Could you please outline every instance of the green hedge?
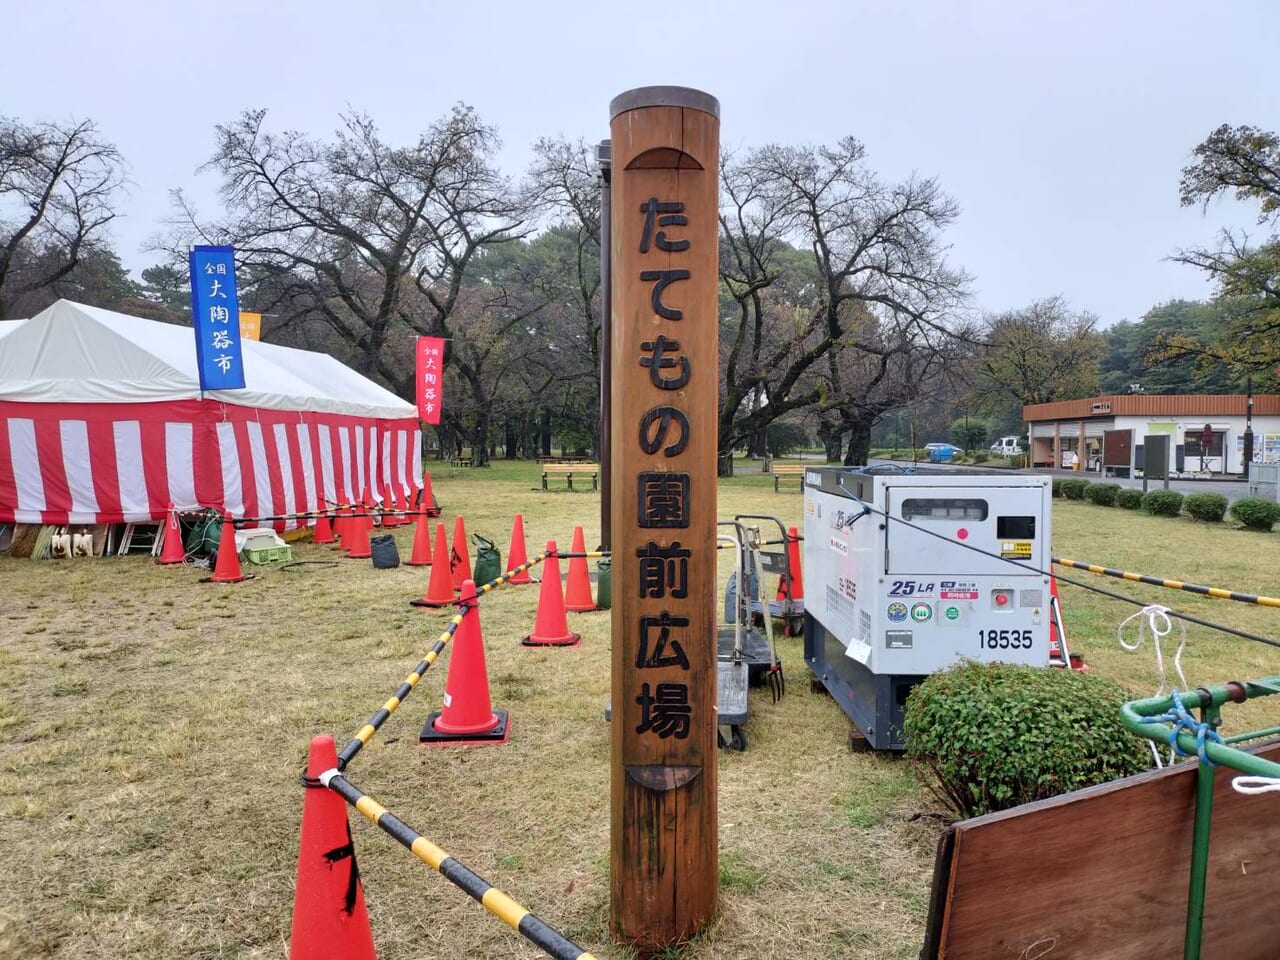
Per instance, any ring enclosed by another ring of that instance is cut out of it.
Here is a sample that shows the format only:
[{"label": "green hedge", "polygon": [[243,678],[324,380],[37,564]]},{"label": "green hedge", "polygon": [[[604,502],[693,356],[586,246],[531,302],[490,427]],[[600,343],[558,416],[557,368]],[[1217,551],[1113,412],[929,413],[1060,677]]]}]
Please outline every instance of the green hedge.
[{"label": "green hedge", "polygon": [[1070,478],[1059,481],[1059,485],[1063,498],[1070,500],[1082,500],[1084,496],[1084,492],[1090,485],[1089,481],[1082,479]]},{"label": "green hedge", "polygon": [[1086,499],[1098,506],[1111,506],[1115,505],[1118,494],[1121,488],[1118,484],[1094,483],[1085,488],[1084,495]]},{"label": "green hedge", "polygon": [[1137,510],[1142,506],[1143,498],[1143,494],[1141,490],[1136,489],[1122,488],[1118,493],[1116,499],[1116,505],[1122,509]]},{"label": "green hedge", "polygon": [[1052,481],[1052,485],[1051,494],[1052,498],[1060,498],[1063,496],[1062,491],[1062,486],[1063,480],[1059,478],[1054,478]]},{"label": "green hedge", "polygon": [[1120,706],[1128,697],[1121,686],[1096,674],[1011,664],[967,662],[926,679],[908,697],[904,727],[908,753],[926,775],[926,782],[961,816],[976,816],[1126,776],[1150,767],[1150,752],[1144,740],[1124,730],[1119,723]]},{"label": "green hedge", "polygon": [[1160,489],[1150,491],[1143,496],[1142,505],[1143,510],[1149,514],[1156,516],[1166,516],[1175,517],[1179,515],[1183,500],[1183,495],[1177,491]]},{"label": "green hedge", "polygon": [[1244,497],[1232,503],[1230,509],[1231,516],[1248,530],[1270,531],[1275,522],[1280,521],[1280,504],[1256,497]]},{"label": "green hedge", "polygon": [[1183,502],[1183,511],[1194,520],[1208,522],[1222,522],[1227,509],[1227,498],[1219,494],[1209,493],[1195,493],[1186,496]]}]

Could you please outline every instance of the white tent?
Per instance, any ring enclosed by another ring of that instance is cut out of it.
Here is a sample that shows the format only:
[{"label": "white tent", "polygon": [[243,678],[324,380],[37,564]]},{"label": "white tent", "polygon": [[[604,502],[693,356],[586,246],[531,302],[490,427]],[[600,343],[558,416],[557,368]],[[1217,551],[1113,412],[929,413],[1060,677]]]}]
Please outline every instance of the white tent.
[{"label": "white tent", "polygon": [[216,507],[240,516],[275,516],[315,509],[321,499],[334,503],[353,502],[367,492],[380,500],[389,484],[404,493],[420,485],[420,435],[414,407],[327,355],[248,340],[242,342],[246,387],[238,390],[200,391],[193,329],[134,317],[61,300],[33,318],[0,324],[0,520],[34,523],[101,523],[162,517],[170,501],[179,508]]}]

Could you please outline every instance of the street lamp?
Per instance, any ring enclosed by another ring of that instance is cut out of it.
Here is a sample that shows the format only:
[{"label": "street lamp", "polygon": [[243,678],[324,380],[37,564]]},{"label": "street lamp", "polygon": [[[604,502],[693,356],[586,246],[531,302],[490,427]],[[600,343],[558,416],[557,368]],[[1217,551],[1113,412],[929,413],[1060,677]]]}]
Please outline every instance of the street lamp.
[{"label": "street lamp", "polygon": [[1252,429],[1252,413],[1253,407],[1252,380],[1251,375],[1247,378],[1246,425],[1243,437],[1243,476],[1246,481],[1249,477],[1251,461],[1253,457],[1254,443],[1254,435]]}]

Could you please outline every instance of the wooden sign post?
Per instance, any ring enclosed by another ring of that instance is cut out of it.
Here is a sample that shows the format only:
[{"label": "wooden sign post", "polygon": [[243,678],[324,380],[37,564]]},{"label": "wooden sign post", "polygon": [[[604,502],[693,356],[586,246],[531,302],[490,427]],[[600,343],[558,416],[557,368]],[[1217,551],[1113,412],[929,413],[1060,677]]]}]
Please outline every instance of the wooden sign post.
[{"label": "wooden sign post", "polygon": [[614,936],[643,948],[657,949],[691,937],[714,917],[717,891],[716,461],[718,284],[718,101],[703,92],[679,87],[649,87],[628,91],[611,102],[612,469],[611,474],[612,606],[611,923]]}]

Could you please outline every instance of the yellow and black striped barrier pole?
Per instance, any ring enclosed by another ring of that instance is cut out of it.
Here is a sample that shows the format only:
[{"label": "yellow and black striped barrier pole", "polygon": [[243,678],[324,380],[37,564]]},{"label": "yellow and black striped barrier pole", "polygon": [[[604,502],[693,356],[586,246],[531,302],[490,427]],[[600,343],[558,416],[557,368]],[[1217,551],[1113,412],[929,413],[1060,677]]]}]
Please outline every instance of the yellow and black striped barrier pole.
[{"label": "yellow and black striped barrier pole", "polygon": [[447,645],[462,622],[466,607],[480,596],[489,592],[544,560],[548,554],[543,553],[477,588],[476,594],[466,598],[461,598],[457,601],[464,609],[454,616],[429,651],[393,694],[343,748],[338,756],[337,769],[344,770],[348,764],[408,696]]},{"label": "yellow and black striped barrier pole", "polygon": [[319,775],[321,784],[341,796],[362,815],[467,894],[521,935],[556,960],[595,960],[594,956],[567,938],[541,919],[410,827],[352,784],[336,768]]},{"label": "yellow and black striped barrier pole", "polygon": [[1097,574],[1125,580],[1163,587],[1220,599],[1225,599],[1262,606],[1280,608],[1280,599],[1169,579],[1081,562],[1065,558],[1053,557],[1052,563]]}]

